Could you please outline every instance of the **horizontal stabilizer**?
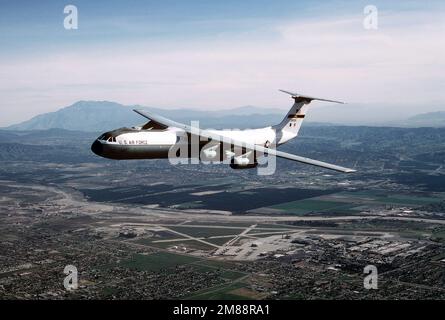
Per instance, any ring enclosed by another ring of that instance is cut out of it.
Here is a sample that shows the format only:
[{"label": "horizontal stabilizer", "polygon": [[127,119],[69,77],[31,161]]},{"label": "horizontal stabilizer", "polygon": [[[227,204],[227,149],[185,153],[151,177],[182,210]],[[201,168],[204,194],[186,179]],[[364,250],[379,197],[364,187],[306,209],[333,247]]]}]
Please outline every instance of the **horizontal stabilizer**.
[{"label": "horizontal stabilizer", "polygon": [[288,94],[292,96],[292,98],[297,99],[306,100],[310,101],[315,100],[329,102],[344,104],[346,104],[343,102],[334,100],[330,100],[326,99],[313,97],[301,94],[289,92],[289,91],[282,90],[280,89],[281,92]]}]

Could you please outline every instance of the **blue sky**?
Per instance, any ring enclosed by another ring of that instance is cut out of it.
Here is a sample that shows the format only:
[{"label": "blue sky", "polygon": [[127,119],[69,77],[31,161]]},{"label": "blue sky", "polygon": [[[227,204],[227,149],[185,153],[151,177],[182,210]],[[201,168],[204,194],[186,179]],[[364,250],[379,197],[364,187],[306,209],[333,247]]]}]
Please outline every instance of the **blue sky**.
[{"label": "blue sky", "polygon": [[[0,1],[0,87],[2,115],[0,126],[7,125],[43,112],[53,111],[79,100],[111,100],[126,104],[138,104],[168,108],[189,107],[206,109],[235,107],[247,104],[287,109],[289,103],[275,90],[281,87],[330,98],[339,98],[360,106],[350,113],[356,117],[367,113],[375,117],[375,106],[391,107],[388,118],[441,109],[445,111],[443,87],[445,16],[445,3],[441,1],[271,1],[192,1]],[[379,13],[379,30],[364,30],[362,23],[364,17],[363,8],[370,3],[377,6]],[[79,30],[63,29],[63,8],[70,3],[79,9]],[[332,110],[322,106],[314,115],[314,120],[325,120]],[[421,91],[423,96],[408,97],[413,90]]]},{"label": "blue sky", "polygon": [[[329,1],[303,1],[287,0],[283,1],[259,0],[227,0],[223,1],[195,0],[188,1],[178,0],[149,1],[145,0],[73,1],[23,1],[2,1],[0,15],[1,42],[4,53],[20,54],[22,50],[35,49],[43,53],[48,49],[56,50],[58,46],[76,46],[83,47],[93,44],[126,44],[138,41],[185,41],[199,38],[203,39],[228,34],[234,34],[281,21],[310,18],[321,19],[330,15],[345,16],[360,13],[367,4],[377,5],[380,10],[390,12],[423,10],[427,11],[444,10],[443,1]],[[63,7],[71,3],[78,7],[82,27],[76,32],[67,33],[62,27],[63,17]]]},{"label": "blue sky", "polygon": [[[0,15],[1,41],[6,53],[20,54],[23,49],[36,49],[40,52],[46,52],[45,47],[56,51],[58,46],[87,46],[93,44],[101,44],[123,45],[140,41],[186,41],[192,39],[203,39],[241,32],[282,19],[292,19],[298,11],[298,17],[309,16],[314,12],[318,14],[329,11],[334,5],[322,5],[313,2],[256,0],[238,1],[231,0],[225,1],[119,1],[106,1],[2,1],[2,9]],[[77,32],[68,33],[62,27],[62,11],[66,4],[73,4],[78,7],[81,26]],[[348,7],[341,3],[340,7]]]}]

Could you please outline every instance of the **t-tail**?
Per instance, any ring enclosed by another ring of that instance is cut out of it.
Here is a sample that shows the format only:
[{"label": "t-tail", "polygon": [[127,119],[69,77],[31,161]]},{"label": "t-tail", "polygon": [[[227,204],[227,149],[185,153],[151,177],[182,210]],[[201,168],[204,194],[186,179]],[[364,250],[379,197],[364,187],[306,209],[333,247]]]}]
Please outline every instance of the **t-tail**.
[{"label": "t-tail", "polygon": [[301,127],[303,121],[306,115],[309,104],[314,100],[330,102],[344,104],[344,102],[313,97],[287,91],[281,89],[280,91],[290,95],[295,101],[292,107],[287,114],[283,120],[277,125],[273,127],[276,131],[277,137],[277,145],[282,144],[296,137]]}]

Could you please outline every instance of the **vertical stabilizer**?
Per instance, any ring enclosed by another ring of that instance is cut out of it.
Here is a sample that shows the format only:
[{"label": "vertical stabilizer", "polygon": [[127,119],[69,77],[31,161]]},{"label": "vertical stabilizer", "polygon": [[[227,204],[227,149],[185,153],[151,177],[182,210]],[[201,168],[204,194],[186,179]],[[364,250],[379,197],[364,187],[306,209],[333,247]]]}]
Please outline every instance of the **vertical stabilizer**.
[{"label": "vertical stabilizer", "polygon": [[338,103],[343,103],[343,102],[332,100],[317,98],[300,94],[290,92],[282,90],[281,91],[290,95],[291,95],[294,100],[294,104],[285,117],[278,125],[274,126],[277,136],[277,145],[284,143],[296,137],[300,129],[306,114],[309,104],[314,100],[324,101]]}]

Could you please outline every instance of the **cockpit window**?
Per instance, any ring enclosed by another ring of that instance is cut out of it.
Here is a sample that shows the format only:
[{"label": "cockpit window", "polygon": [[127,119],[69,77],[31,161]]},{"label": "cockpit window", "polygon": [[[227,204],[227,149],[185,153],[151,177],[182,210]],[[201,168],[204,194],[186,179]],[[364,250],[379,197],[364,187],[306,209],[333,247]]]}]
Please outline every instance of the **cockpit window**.
[{"label": "cockpit window", "polygon": [[116,137],[122,134],[127,133],[133,132],[137,132],[141,131],[139,129],[125,128],[122,128],[108,132],[102,134],[98,139],[99,140],[110,142],[117,142],[117,141]]}]

